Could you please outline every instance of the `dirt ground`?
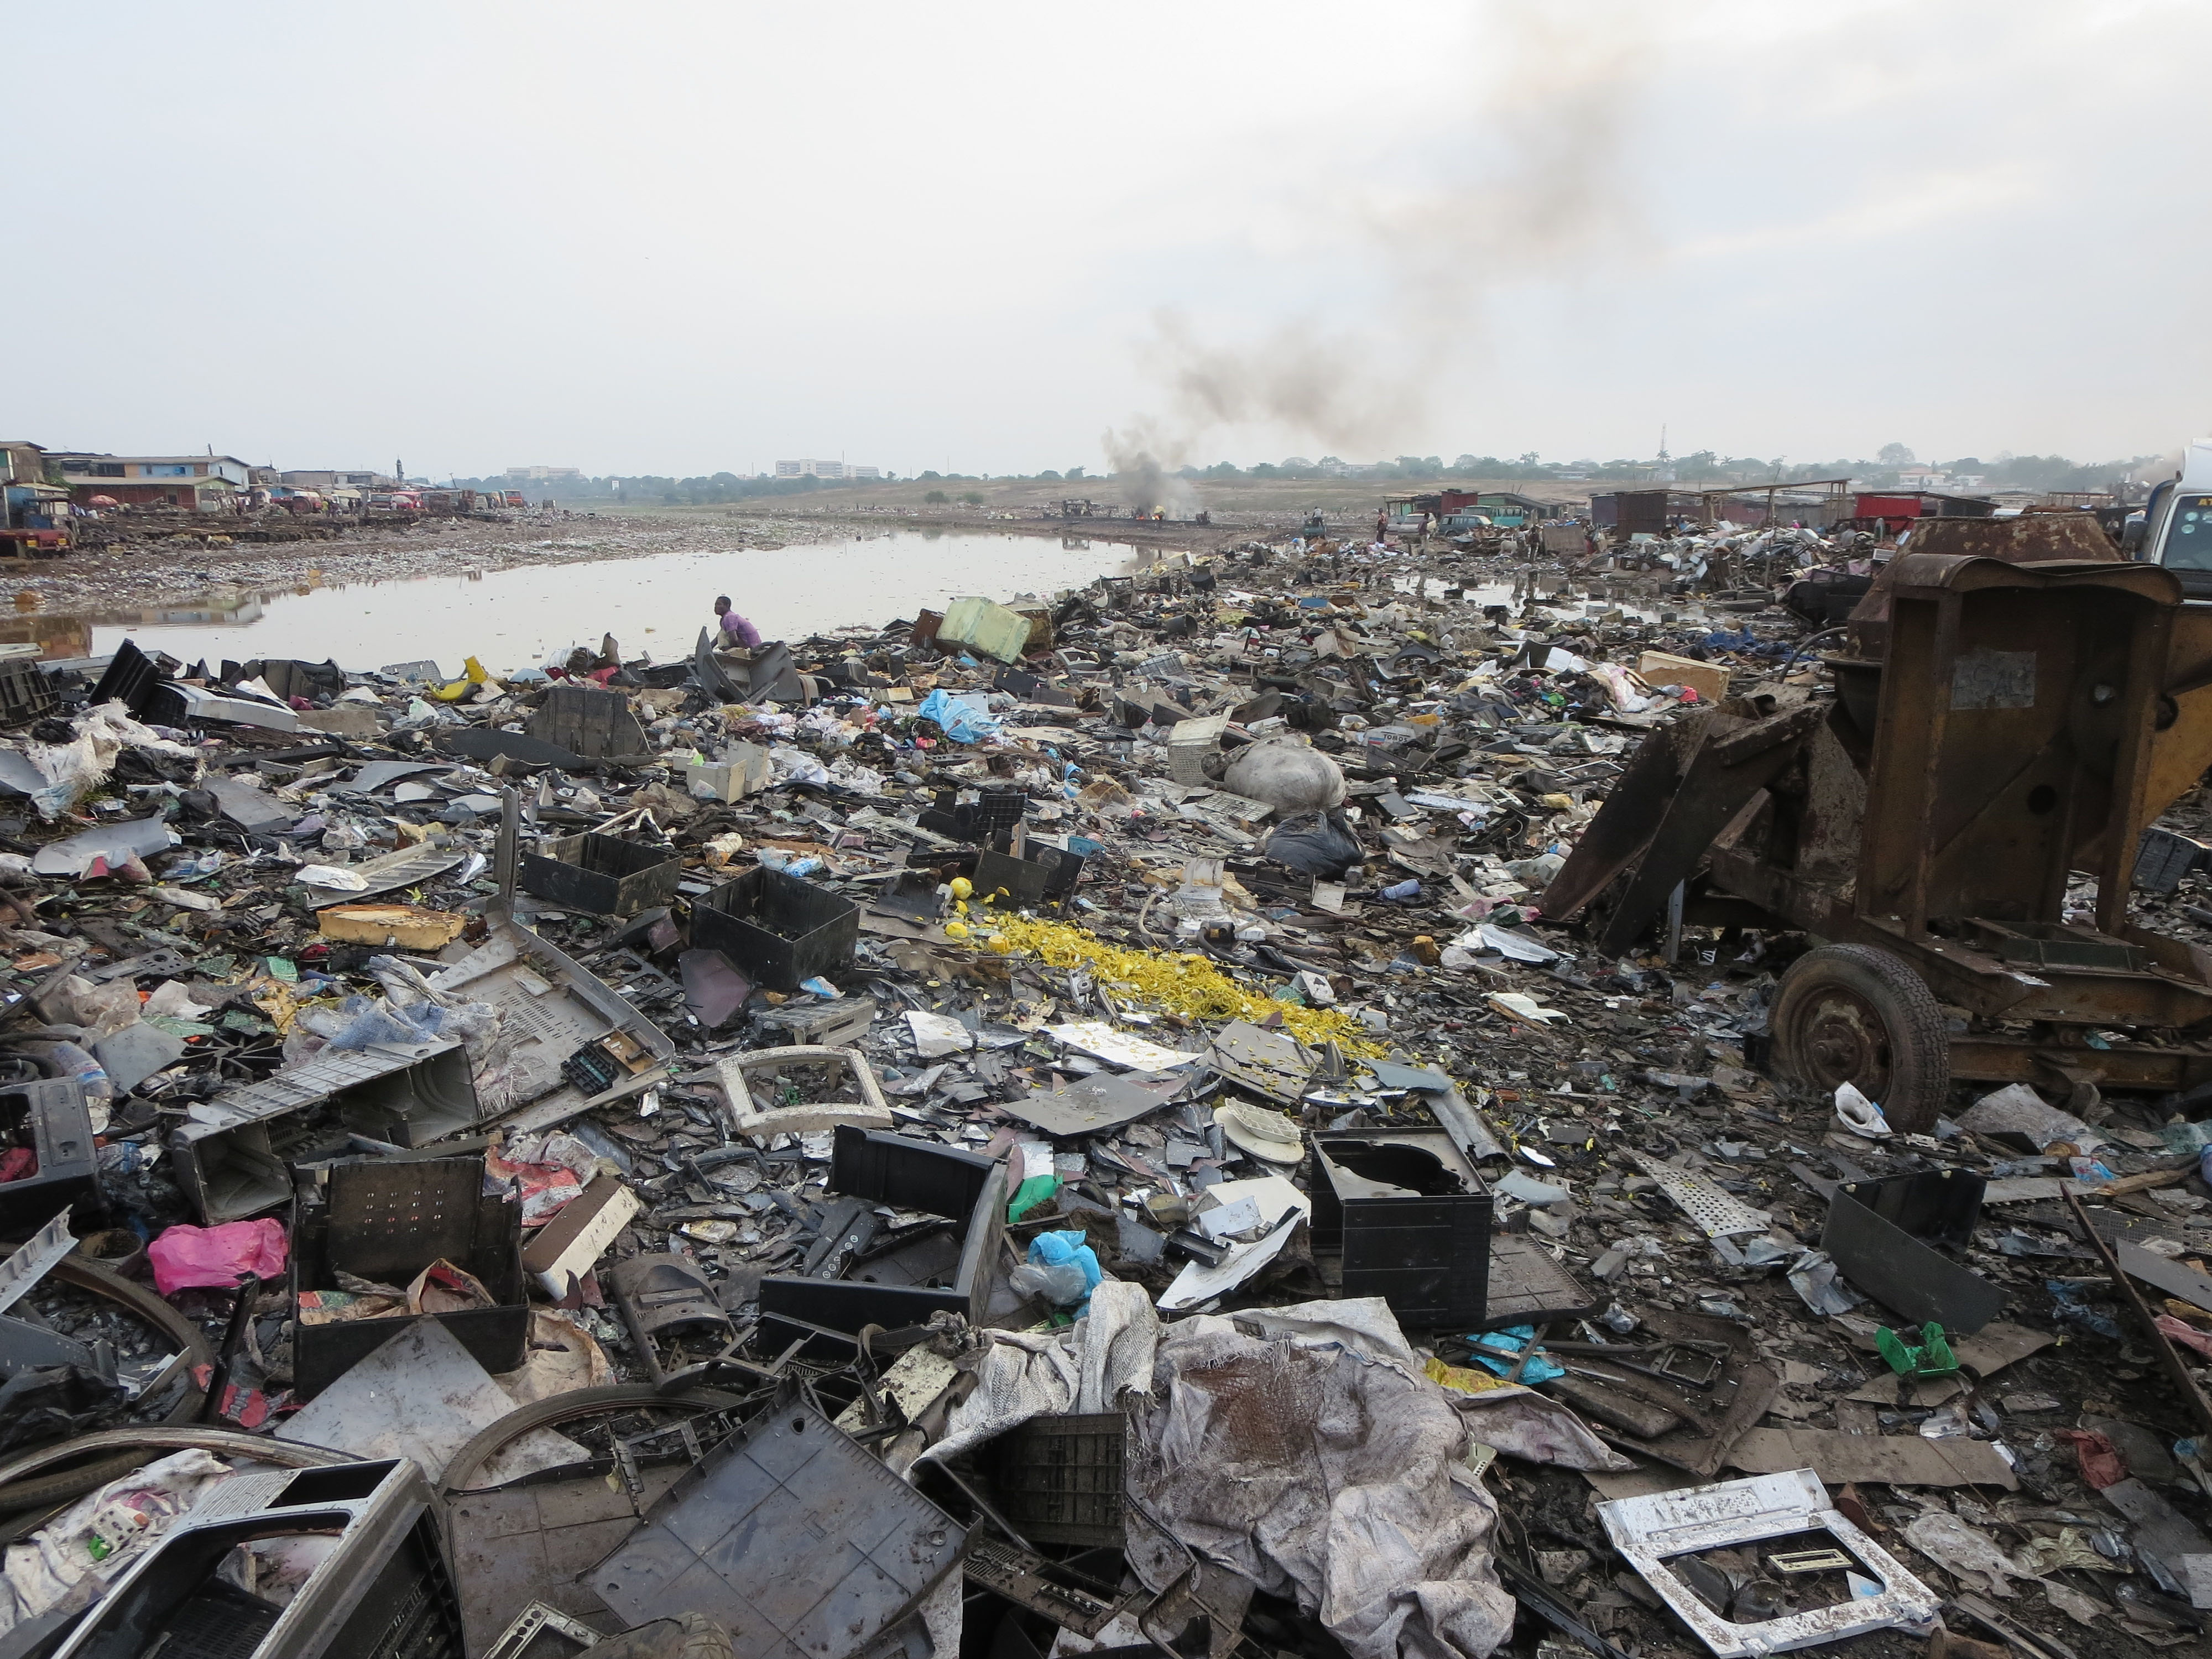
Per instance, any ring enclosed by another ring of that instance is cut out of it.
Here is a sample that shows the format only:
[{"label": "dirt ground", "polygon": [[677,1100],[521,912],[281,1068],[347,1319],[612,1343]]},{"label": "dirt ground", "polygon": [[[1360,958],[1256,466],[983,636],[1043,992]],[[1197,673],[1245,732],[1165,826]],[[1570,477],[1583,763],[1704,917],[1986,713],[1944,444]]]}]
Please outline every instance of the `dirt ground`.
[{"label": "dirt ground", "polygon": [[408,526],[345,531],[336,538],[209,545],[179,537],[48,560],[8,562],[18,612],[82,613],[198,601],[221,589],[254,590],[268,594],[328,584],[408,577],[489,573],[526,562],[536,567],[649,556],[695,548],[768,550],[836,538],[843,526],[831,519],[750,516],[733,524],[729,514],[657,514],[598,515],[536,511],[507,520],[434,520]]},{"label": "dirt ground", "polygon": [[[665,509],[683,512],[763,512],[777,515],[848,517],[867,522],[891,514],[948,524],[989,523],[1002,528],[1009,514],[1016,522],[1058,513],[1062,499],[1086,498],[1103,507],[1133,506],[1133,489],[1113,478],[1089,478],[1070,482],[1008,480],[980,483],[903,481],[855,489],[834,489],[812,498],[783,497],[759,507]],[[1301,480],[1175,480],[1187,513],[1207,512],[1217,527],[1249,529],[1291,527],[1318,507],[1333,525],[1350,525],[1372,517],[1385,499],[1396,495],[1437,489],[1440,485],[1364,478]],[[1513,490],[1580,507],[1588,497],[1567,495],[1559,488],[1496,480],[1453,480],[1454,489]],[[934,490],[956,498],[949,504],[930,505],[925,498]],[[973,492],[985,497],[981,506],[961,503],[957,498]]]},{"label": "dirt ground", "polygon": [[[1058,515],[1062,498],[1084,494],[1109,507],[1125,495],[1112,480],[890,484],[801,499],[700,507],[631,505],[620,513],[539,508],[499,520],[437,519],[410,526],[349,527],[327,538],[261,541],[237,538],[265,527],[258,522],[210,520],[161,540],[137,535],[114,547],[48,560],[4,561],[19,612],[76,613],[203,600],[214,590],[302,591],[325,583],[497,571],[526,561],[537,566],[638,556],[705,546],[763,550],[833,539],[852,530],[880,532],[892,523],[948,532],[1023,533],[1205,553],[1265,531],[1298,526],[1316,508],[1340,531],[1369,520],[1394,487],[1376,480],[1188,481],[1189,514],[1209,513],[1211,525],[1099,516],[1070,521]],[[933,489],[984,495],[984,503],[930,505],[923,499]],[[174,520],[124,523],[133,532],[174,529]],[[289,532],[292,522],[278,517],[272,526]],[[1512,488],[1491,482],[1466,487]]]}]

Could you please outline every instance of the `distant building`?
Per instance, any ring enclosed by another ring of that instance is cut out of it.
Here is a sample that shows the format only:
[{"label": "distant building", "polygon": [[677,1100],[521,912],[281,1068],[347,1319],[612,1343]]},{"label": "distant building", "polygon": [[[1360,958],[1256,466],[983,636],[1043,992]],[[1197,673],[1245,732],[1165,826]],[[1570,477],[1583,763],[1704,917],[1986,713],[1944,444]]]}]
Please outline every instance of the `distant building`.
[{"label": "distant building", "polygon": [[776,461],[774,474],[779,478],[811,477],[824,479],[878,479],[881,476],[880,467],[866,466],[830,460],[804,459]]},{"label": "distant building", "polygon": [[373,469],[354,471],[337,470],[284,471],[279,476],[279,480],[285,488],[324,492],[342,489],[368,489],[390,488],[395,482],[392,477]]},{"label": "distant building", "polygon": [[0,441],[0,484],[33,485],[45,481],[45,452],[40,446],[26,441]]},{"label": "distant building", "polygon": [[83,505],[101,495],[125,506],[172,506],[191,511],[228,511],[234,507],[238,494],[250,484],[253,468],[234,457],[208,455],[127,457],[98,453],[54,452],[46,459],[58,466],[74,501]]},{"label": "distant building", "polygon": [[512,483],[537,482],[580,482],[583,476],[580,469],[574,466],[526,465],[507,467],[504,475],[506,481]]}]

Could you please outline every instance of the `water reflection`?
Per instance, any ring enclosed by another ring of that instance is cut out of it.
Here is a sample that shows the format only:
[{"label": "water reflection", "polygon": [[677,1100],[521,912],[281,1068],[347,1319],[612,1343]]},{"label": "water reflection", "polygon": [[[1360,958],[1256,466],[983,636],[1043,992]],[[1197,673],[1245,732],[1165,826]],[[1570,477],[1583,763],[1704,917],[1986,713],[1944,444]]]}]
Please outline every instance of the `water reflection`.
[{"label": "water reflection", "polygon": [[332,585],[318,570],[264,591],[221,587],[184,605],[104,607],[66,615],[42,612],[0,620],[51,659],[109,653],[126,635],[185,660],[290,656],[364,669],[404,659],[431,659],[453,671],[476,654],[495,673],[542,662],[551,653],[612,631],[626,652],[665,662],[688,654],[717,594],[727,593],[767,637],[799,638],[854,624],[867,627],[969,592],[1005,599],[1079,586],[1102,574],[1126,573],[1152,559],[1152,550],[1085,538],[952,533],[934,526],[777,550],[688,550],[557,565],[384,575]]},{"label": "water reflection", "polygon": [[33,612],[0,617],[0,644],[37,644],[41,659],[61,660],[92,655],[93,620],[85,617]]}]

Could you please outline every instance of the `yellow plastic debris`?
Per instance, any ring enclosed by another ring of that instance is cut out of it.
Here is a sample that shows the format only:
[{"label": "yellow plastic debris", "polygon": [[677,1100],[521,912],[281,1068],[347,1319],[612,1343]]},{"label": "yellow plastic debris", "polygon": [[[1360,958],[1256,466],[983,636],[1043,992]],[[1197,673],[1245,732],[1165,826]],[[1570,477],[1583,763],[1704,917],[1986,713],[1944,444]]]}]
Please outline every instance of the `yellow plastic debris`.
[{"label": "yellow plastic debris", "polygon": [[1203,954],[1158,951],[1117,946],[1074,926],[1011,914],[999,920],[999,933],[1011,951],[1031,953],[1054,967],[1087,966],[1101,987],[1148,1006],[1197,1019],[1223,1021],[1239,1018],[1259,1022],[1280,1013],[1286,1030],[1309,1045],[1334,1040],[1348,1056],[1380,1056],[1388,1051],[1375,1043],[1357,1016],[1338,1009],[1300,1007],[1243,988]]},{"label": "yellow plastic debris", "polygon": [[1501,1378],[1484,1370],[1451,1365],[1431,1355],[1424,1364],[1424,1374],[1442,1387],[1470,1394],[1498,1389],[1512,1386]]},{"label": "yellow plastic debris", "polygon": [[459,701],[475,686],[482,684],[489,678],[488,672],[474,656],[465,659],[464,678],[428,692],[429,696],[448,702]]}]

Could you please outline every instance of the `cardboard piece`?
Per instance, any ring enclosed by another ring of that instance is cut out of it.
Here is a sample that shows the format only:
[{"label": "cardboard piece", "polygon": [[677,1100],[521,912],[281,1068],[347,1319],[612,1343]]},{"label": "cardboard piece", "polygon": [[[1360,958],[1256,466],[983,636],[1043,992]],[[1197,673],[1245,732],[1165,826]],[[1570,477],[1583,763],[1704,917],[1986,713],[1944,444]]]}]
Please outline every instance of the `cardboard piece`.
[{"label": "cardboard piece", "polygon": [[1695,690],[1700,702],[1715,704],[1727,698],[1729,674],[1724,665],[1704,662],[1659,651],[1645,651],[1640,654],[1636,669],[1637,676],[1652,688],[1677,684]]},{"label": "cardboard piece", "polygon": [[537,1230],[522,1253],[523,1266],[556,1302],[565,1299],[641,1206],[633,1188],[617,1176],[603,1173],[596,1176],[545,1225]]},{"label": "cardboard piece", "polygon": [[1990,1443],[1966,1438],[1934,1440],[1915,1436],[1867,1436],[1832,1431],[1753,1428],[1739,1438],[1724,1460],[1727,1465],[1754,1474],[1773,1474],[1810,1467],[1828,1485],[1882,1483],[1905,1486],[1995,1486],[2011,1492],[2020,1485],[2011,1468]]},{"label": "cardboard piece", "polygon": [[321,937],[346,942],[427,951],[438,950],[460,936],[468,919],[459,914],[404,904],[351,904],[333,905],[320,911],[318,927]]}]

